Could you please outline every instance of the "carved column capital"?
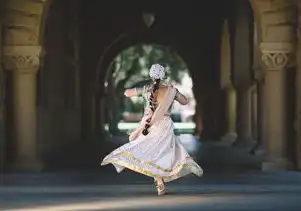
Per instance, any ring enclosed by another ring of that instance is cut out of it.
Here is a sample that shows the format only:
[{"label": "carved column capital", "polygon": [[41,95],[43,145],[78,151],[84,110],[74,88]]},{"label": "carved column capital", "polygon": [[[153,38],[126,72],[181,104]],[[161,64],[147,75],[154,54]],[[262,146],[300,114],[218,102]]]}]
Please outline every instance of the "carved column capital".
[{"label": "carved column capital", "polygon": [[265,66],[266,71],[267,70],[282,70],[289,66],[292,66],[294,61],[291,59],[294,51],[294,47],[292,43],[288,43],[270,42],[260,43],[260,48],[262,55],[262,61]]},{"label": "carved column capital", "polygon": [[41,46],[4,46],[3,49],[3,61],[5,69],[8,70],[16,71],[22,73],[35,73],[38,71],[40,64],[40,58],[42,50]]}]

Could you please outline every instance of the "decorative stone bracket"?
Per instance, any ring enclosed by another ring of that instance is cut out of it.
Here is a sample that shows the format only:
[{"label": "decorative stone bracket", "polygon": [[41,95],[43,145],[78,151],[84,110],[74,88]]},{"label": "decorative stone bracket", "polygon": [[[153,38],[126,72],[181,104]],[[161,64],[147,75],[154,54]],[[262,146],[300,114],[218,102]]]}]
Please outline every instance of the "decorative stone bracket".
[{"label": "decorative stone bracket", "polygon": [[42,50],[43,49],[39,46],[4,46],[3,49],[3,58],[4,68],[7,70],[19,71],[21,73],[37,72],[39,68],[40,64],[40,58]]},{"label": "decorative stone bracket", "polygon": [[294,47],[292,43],[283,43],[273,42],[270,42],[266,43],[261,43],[260,46],[261,51],[262,55],[262,60],[265,65],[265,69],[273,71],[274,70],[282,70],[286,68],[287,66],[291,66],[294,64],[294,60],[291,59],[294,52]]}]

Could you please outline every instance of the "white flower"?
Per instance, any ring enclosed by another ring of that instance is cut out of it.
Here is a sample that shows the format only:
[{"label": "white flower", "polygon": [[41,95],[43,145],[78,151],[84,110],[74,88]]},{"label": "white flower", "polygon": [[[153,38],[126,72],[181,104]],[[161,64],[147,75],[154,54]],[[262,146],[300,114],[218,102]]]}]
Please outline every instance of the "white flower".
[{"label": "white flower", "polygon": [[158,64],[153,64],[150,69],[149,74],[151,78],[156,79],[162,79],[160,80],[164,79],[165,73],[165,68],[162,66]]}]

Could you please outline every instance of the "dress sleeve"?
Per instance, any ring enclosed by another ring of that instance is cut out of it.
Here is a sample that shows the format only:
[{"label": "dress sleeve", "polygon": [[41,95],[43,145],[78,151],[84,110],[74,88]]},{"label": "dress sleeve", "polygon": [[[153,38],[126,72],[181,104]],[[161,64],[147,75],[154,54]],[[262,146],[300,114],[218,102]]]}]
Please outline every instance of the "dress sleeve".
[{"label": "dress sleeve", "polygon": [[136,87],[135,89],[138,97],[139,96],[140,96],[144,94],[145,92],[145,86],[141,86],[143,87]]},{"label": "dress sleeve", "polygon": [[137,87],[135,88],[137,95],[137,96],[141,96],[145,94],[147,90],[147,86],[146,85],[142,87]]},{"label": "dress sleeve", "polygon": [[187,101],[188,100],[186,96],[181,93],[177,88],[176,91],[175,100],[177,100],[182,97]]}]

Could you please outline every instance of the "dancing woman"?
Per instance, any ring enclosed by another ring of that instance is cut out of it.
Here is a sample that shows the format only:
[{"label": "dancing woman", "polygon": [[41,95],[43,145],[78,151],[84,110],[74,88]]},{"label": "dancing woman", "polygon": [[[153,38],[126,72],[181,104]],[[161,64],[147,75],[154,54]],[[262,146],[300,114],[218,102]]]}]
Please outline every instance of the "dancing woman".
[{"label": "dancing woman", "polygon": [[130,142],[116,149],[104,158],[101,165],[113,164],[119,174],[125,167],[137,172],[154,178],[157,188],[158,195],[165,195],[165,187],[164,182],[169,182],[191,173],[201,176],[203,172],[202,168],[191,158],[174,133],[174,125],[170,116],[170,112],[172,105],[175,100],[185,106],[188,102],[187,98],[171,85],[166,84],[162,82],[165,75],[165,68],[158,64],[154,64],[150,69],[149,75],[153,81],[153,85],[147,85],[142,88],[127,89],[125,92],[125,97],[142,96],[146,99],[146,104],[143,117],[138,128],[130,134],[129,138]]}]

